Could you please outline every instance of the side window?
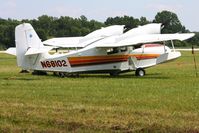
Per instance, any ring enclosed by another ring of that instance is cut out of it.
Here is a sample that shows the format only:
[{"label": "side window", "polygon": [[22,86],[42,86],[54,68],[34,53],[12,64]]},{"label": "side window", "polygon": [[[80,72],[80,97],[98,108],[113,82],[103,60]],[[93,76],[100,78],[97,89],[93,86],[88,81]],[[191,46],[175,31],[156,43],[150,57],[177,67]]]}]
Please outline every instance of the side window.
[{"label": "side window", "polygon": [[120,51],[121,50],[117,47],[118,48],[111,48],[107,50],[107,53],[108,55],[111,54],[119,53]]},{"label": "side window", "polygon": [[120,50],[122,52],[126,52],[127,51],[127,47],[121,47]]}]

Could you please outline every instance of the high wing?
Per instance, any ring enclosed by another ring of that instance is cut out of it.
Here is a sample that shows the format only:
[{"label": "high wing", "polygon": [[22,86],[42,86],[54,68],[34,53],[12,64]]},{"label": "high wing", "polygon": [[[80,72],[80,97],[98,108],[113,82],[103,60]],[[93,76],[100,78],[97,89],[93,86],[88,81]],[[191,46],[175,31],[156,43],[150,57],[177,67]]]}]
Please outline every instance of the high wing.
[{"label": "high wing", "polygon": [[25,54],[26,56],[29,55],[33,55],[41,53],[45,53],[53,49],[53,47],[43,46],[44,47],[34,48],[28,48],[28,49]]},{"label": "high wing", "polygon": [[132,37],[141,35],[152,34],[161,34],[162,24],[160,23],[150,23],[152,24],[148,24],[141,26],[139,26],[130,30],[123,34],[118,38],[118,40],[122,40],[128,38],[128,37]]},{"label": "high wing", "polygon": [[54,38],[44,41],[43,44],[50,46],[58,47],[71,48],[71,47],[74,48],[74,47],[78,48],[82,48],[86,46],[102,39],[110,36],[119,35],[123,34],[124,29],[124,25],[112,25],[114,26],[110,26],[96,30],[83,37],[66,37]]},{"label": "high wing", "polygon": [[88,40],[81,41],[82,37],[71,37],[67,38],[63,37],[64,38],[55,38],[44,41],[43,44],[50,46],[65,48],[81,48],[86,47],[86,46],[102,39],[106,37],[97,37],[86,39]]},{"label": "high wing", "polygon": [[100,29],[94,31],[90,33],[80,40],[83,41],[84,41],[90,38],[101,37],[107,37],[117,35],[122,35],[124,31],[124,25],[114,25],[106,27],[105,28],[103,27]]},{"label": "high wing", "polygon": [[112,47],[116,47],[131,46],[136,45],[142,43],[146,43],[157,42],[173,40],[179,40],[181,41],[186,40],[194,36],[196,34],[192,33],[177,34],[179,33],[175,34],[153,34],[141,35],[130,38],[130,37],[126,39],[120,40],[122,41],[117,41],[117,37],[115,38],[111,38],[108,40],[107,38],[107,43],[104,39],[103,43],[101,42],[100,44],[100,41],[94,44],[96,48],[97,47],[108,47],[108,48]]}]

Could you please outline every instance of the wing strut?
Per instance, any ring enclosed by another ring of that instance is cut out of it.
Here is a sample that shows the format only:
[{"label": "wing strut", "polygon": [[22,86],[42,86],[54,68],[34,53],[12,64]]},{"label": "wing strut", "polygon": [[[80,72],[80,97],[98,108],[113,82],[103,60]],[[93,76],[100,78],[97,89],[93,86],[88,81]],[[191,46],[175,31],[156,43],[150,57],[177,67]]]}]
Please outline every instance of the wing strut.
[{"label": "wing strut", "polygon": [[166,54],[166,46],[165,41],[163,41],[164,47],[164,51]]},{"label": "wing strut", "polygon": [[173,40],[171,40],[172,48],[175,53],[176,51],[174,45]]}]

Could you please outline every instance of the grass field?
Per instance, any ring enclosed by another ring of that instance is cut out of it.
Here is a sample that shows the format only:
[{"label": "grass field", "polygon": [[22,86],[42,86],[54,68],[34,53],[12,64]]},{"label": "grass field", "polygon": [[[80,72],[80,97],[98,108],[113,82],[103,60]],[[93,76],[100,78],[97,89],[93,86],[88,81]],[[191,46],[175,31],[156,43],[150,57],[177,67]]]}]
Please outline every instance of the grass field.
[{"label": "grass field", "polygon": [[[16,68],[16,57],[0,54],[0,132],[191,132],[199,132],[199,78],[196,78],[194,68],[191,52],[183,52],[183,56],[176,61],[163,64],[147,69],[147,76],[139,78],[134,76],[134,72],[123,74],[115,78],[111,77],[107,74],[101,75],[82,75],[78,78],[62,78],[56,77],[51,74],[44,76],[37,76],[29,74],[19,74],[20,68]],[[196,53],[197,62],[199,62],[199,53]]]}]

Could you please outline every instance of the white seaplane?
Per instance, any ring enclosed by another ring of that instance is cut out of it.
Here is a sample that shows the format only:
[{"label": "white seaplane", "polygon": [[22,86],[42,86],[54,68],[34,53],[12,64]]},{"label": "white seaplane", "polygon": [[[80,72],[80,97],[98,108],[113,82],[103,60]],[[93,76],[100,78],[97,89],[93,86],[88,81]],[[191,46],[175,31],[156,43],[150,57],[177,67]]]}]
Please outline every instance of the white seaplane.
[{"label": "white seaplane", "polygon": [[[71,37],[55,38],[47,40],[42,42],[35,31],[31,25],[27,23],[24,23],[17,26],[15,30],[15,34],[16,48],[10,48],[5,52],[17,56],[17,62],[18,66],[25,70],[40,72],[53,72],[58,75],[62,77],[69,75],[84,73],[108,73],[113,76],[117,75],[121,73],[131,71],[135,71],[135,76],[144,76],[146,68],[175,59],[181,56],[181,53],[175,50],[173,44],[173,40],[178,40],[183,41],[188,39],[194,36],[194,33],[174,34],[161,34],[162,25],[154,23],[141,26],[132,29],[124,33],[125,25],[115,25],[100,29],[93,32],[83,37]],[[56,47],[67,48],[70,50],[66,53],[60,53],[50,54],[49,51]],[[172,41],[173,50],[163,44],[157,44],[157,42],[164,42],[167,41]]]}]

